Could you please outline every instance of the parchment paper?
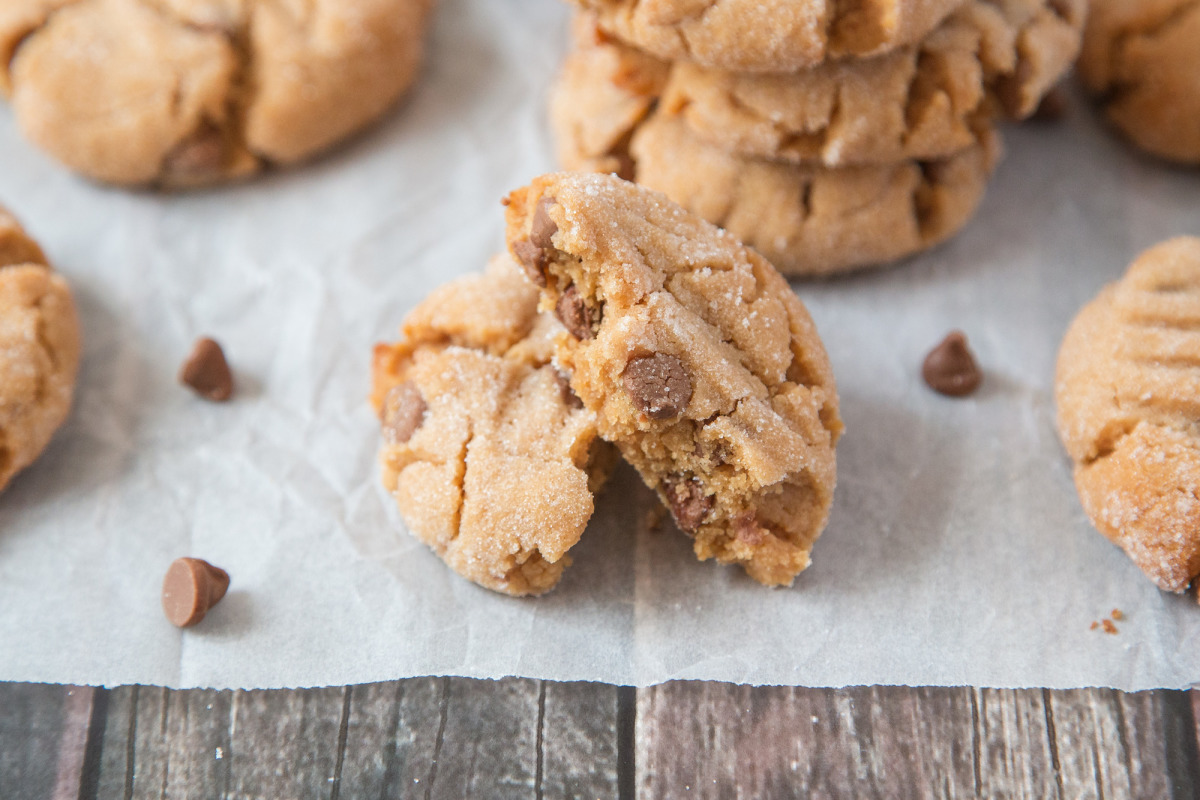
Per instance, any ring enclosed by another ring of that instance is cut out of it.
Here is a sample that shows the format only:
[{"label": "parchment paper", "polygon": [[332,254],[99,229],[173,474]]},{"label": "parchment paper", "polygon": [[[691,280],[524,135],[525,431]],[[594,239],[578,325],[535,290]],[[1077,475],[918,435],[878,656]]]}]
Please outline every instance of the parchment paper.
[{"label": "parchment paper", "polygon": [[[566,8],[550,0],[446,0],[439,13],[426,73],[409,100],[382,124],[315,164],[231,188],[173,196],[106,189],[80,181],[21,140],[9,109],[0,107],[0,198],[23,219],[76,289],[86,332],[85,360],[73,415],[43,458],[0,496],[0,679],[28,681],[223,687],[340,685],[418,675],[521,676],[644,684],[683,678],[821,686],[856,684],[1183,687],[1200,680],[1200,611],[1194,598],[1163,595],[1086,522],[1053,427],[1052,375],[1058,343],[1073,313],[1142,249],[1174,234],[1200,234],[1200,172],[1169,168],[1131,153],[1077,97],[1067,122],[1010,131],[1007,157],[975,222],[952,243],[896,267],[824,283],[796,285],[819,325],[836,369],[848,431],[840,448],[836,509],[811,566],[790,590],[767,590],[733,569],[694,560],[688,539],[668,525],[653,534],[644,519],[656,501],[627,467],[611,483],[559,589],[537,601],[504,598],[464,582],[407,533],[378,481],[376,424],[365,402],[371,345],[392,336],[405,313],[436,284],[478,268],[502,245],[501,195],[553,167],[544,111],[544,94],[565,46]],[[163,618],[158,597],[165,567],[181,554],[207,558],[232,574],[231,592],[200,627],[181,633]],[[951,328],[964,328],[988,375],[980,394],[961,402],[938,397],[924,387],[917,373],[925,352]],[[176,371],[197,335],[223,341],[241,387],[231,405],[206,404],[175,384]],[[1125,612],[1116,636],[1088,629],[1115,607]]]}]

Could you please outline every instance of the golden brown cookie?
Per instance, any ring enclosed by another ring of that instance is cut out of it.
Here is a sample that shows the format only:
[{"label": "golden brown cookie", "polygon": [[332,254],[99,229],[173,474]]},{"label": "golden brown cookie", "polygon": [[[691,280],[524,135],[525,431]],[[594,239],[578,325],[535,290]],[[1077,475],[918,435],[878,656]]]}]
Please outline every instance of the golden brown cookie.
[{"label": "golden brown cookie", "polygon": [[571,386],[597,419],[602,437],[614,443],[671,510],[679,527],[693,537],[697,556],[742,565],[753,578],[767,585],[787,585],[809,564],[811,548],[827,522],[836,480],[835,446],[842,429],[833,372],[812,320],[789,286],[766,260],[728,235],[654,192],[612,176],[564,173],[544,176],[508,196],[507,237],[510,250],[543,289],[542,308],[552,309],[567,330],[555,340],[558,361],[571,372]]},{"label": "golden brown cookie", "polygon": [[[667,113],[681,116],[699,139],[745,155],[797,162],[816,162],[831,166],[892,163],[910,159],[927,160],[947,157],[972,145],[997,115],[1020,119],[1032,115],[1044,95],[1070,67],[1078,53],[1086,0],[1010,0],[969,0],[923,41],[875,58],[835,61],[798,73],[760,75],[729,72],[681,62],[673,66],[660,106]],[[604,75],[596,72],[590,77],[594,86]]]},{"label": "golden brown cookie", "polygon": [[655,56],[669,60],[687,60],[722,69],[755,72],[786,72],[812,67],[832,58],[875,55],[922,39],[964,0],[823,0],[817,3],[806,0],[573,0],[577,6],[596,12],[602,28],[616,37]]},{"label": "golden brown cookie", "polygon": [[1094,525],[1125,552],[1162,589],[1181,593],[1200,572],[1200,374],[1200,238],[1178,238],[1152,248],[1138,258],[1120,281],[1107,287],[1077,315],[1063,340],[1057,365],[1056,396],[1059,434],[1074,464],[1075,482],[1084,508]]},{"label": "golden brown cookie", "polygon": [[596,26],[594,15],[578,12],[571,23],[573,48],[567,55],[549,97],[549,114],[559,162],[565,169],[618,174],[628,179],[632,177],[632,166],[628,153],[629,139],[633,131],[655,107],[663,91],[670,68],[668,64],[629,47],[614,42]]},{"label": "golden brown cookie", "polygon": [[280,3],[269,0],[6,0],[0,15],[0,56],[0,84],[10,95],[19,125],[28,138],[68,166],[91,179],[118,184],[182,187],[214,183],[245,176],[269,164],[290,164],[309,157],[362,128],[386,111],[413,81],[421,56],[423,35],[433,0],[313,0],[303,3]]},{"label": "golden brown cookie", "polygon": [[380,415],[384,442],[381,454],[384,485],[394,497],[410,530],[459,574],[486,588],[513,595],[541,594],[556,585],[570,560],[567,551],[579,540],[593,511],[593,494],[606,478],[614,456],[609,447],[597,439],[595,416],[584,408],[552,361],[552,338],[561,328],[551,316],[537,314],[538,293],[506,256],[494,258],[486,273],[453,281],[437,289],[406,318],[399,343],[375,347],[372,402]]},{"label": "golden brown cookie", "polygon": [[892,262],[932,247],[958,232],[974,216],[1000,152],[999,138],[989,130],[982,131],[980,141],[957,154],[942,160],[830,169],[741,157],[698,140],[679,119],[655,115],[635,132],[630,149],[638,182],[663,192],[689,210],[722,227],[761,252],[787,276],[823,275]]},{"label": "golden brown cookie", "polygon": [[69,413],[80,356],[80,335],[74,303],[66,280],[52,272],[39,248],[4,209],[0,207],[0,490],[6,487],[15,474],[38,458]]},{"label": "golden brown cookie", "polygon": [[1193,0],[1093,0],[1078,69],[1087,88],[1097,96],[1111,122],[1137,146],[1157,156],[1184,163],[1200,164],[1200,5]]}]

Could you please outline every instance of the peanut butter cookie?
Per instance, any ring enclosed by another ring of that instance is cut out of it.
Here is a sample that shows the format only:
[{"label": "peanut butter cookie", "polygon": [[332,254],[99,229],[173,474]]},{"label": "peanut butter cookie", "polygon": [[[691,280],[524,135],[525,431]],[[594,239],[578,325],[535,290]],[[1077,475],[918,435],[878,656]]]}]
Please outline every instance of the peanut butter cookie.
[{"label": "peanut butter cookie", "polygon": [[266,0],[5,0],[0,16],[0,88],[10,94],[18,123],[27,137],[69,167],[92,179],[116,184],[182,187],[215,183],[248,175],[268,164],[289,164],[308,158],[361,128],[384,113],[413,81],[421,56],[423,35],[433,0],[309,0],[303,3],[279,3]]},{"label": "peanut butter cookie", "polygon": [[407,316],[399,343],[375,347],[372,402],[381,417],[383,440],[381,458],[384,485],[395,498],[409,529],[459,574],[486,588],[513,595],[541,594],[556,585],[571,558],[566,553],[579,539],[593,511],[593,497],[616,457],[596,435],[596,417],[581,404],[551,360],[553,335],[562,329],[551,316],[537,314],[538,293],[506,256],[495,258],[485,273],[442,285]]},{"label": "peanut butter cookie", "polygon": [[1182,163],[1200,164],[1200,5],[1194,0],[1093,0],[1078,71],[1086,86],[1098,97],[1109,120],[1138,147],[1157,156]]},{"label": "peanut butter cookie", "polygon": [[892,164],[831,169],[743,157],[698,140],[678,118],[655,115],[635,132],[630,147],[637,182],[663,192],[685,208],[722,227],[762,253],[787,276],[825,275],[895,261],[929,248],[951,237],[970,221],[981,200],[1000,151],[998,136],[988,128],[981,131],[979,141],[951,157],[933,161],[904,161]]},{"label": "peanut butter cookie", "polygon": [[1181,593],[1200,572],[1200,386],[1200,238],[1178,238],[1152,248],[1136,260],[1122,280],[1105,288],[1074,320],[1062,343],[1057,366],[1056,395],[1059,434],[1074,464],[1074,479],[1084,508],[1094,525],[1125,552],[1161,589]]},{"label": "peanut butter cookie", "polygon": [[767,585],[787,585],[809,564],[811,548],[827,522],[836,479],[835,446],[842,430],[833,373],[809,314],[780,275],[757,253],[659,194],[612,176],[564,173],[541,177],[508,197],[508,247],[542,289],[542,308],[553,311],[567,330],[555,340],[557,359],[570,373],[570,385],[597,419],[601,436],[614,443],[671,510],[679,527],[693,537],[697,557],[741,564],[751,577]]},{"label": "peanut butter cookie", "polygon": [[[708,143],[745,155],[778,160],[819,163],[832,167],[944,158],[971,146],[995,117],[1024,118],[1034,113],[1042,97],[1066,73],[1078,54],[1086,0],[1001,2],[974,0],[966,3],[923,41],[875,58],[837,61],[798,73],[762,75],[729,72],[682,62],[674,65],[662,99],[664,112],[682,117],[697,136]],[[604,75],[597,71],[590,80],[598,82]]]},{"label": "peanut butter cookie", "polygon": [[578,6],[596,13],[603,28],[616,37],[662,59],[690,61],[722,69],[755,72],[787,72],[815,66],[831,58],[872,55],[921,40],[964,0],[824,0],[815,3],[808,0],[574,0]]},{"label": "peanut butter cookie", "polygon": [[66,418],[71,405],[80,355],[80,335],[74,303],[66,280],[52,272],[39,246],[29,238],[9,213],[0,207],[0,490],[7,486],[13,476],[37,459]]}]

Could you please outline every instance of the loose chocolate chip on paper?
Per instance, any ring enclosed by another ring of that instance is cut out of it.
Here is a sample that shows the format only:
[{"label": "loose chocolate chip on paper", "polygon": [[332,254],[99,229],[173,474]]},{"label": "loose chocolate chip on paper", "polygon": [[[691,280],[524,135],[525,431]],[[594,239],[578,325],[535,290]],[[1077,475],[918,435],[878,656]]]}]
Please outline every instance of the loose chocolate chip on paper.
[{"label": "loose chocolate chip on paper", "polygon": [[694,534],[709,515],[714,505],[714,498],[706,494],[702,484],[697,478],[681,475],[672,475],[665,479],[663,488],[675,520],[680,529],[686,533]]},{"label": "loose chocolate chip on paper", "polygon": [[164,578],[162,589],[162,605],[168,621],[179,627],[190,627],[200,622],[209,610],[224,597],[230,582],[229,573],[201,559],[184,557],[177,559],[170,565]]},{"label": "loose chocolate chip on paper", "polygon": [[408,442],[416,431],[423,423],[427,405],[417,386],[412,381],[407,381],[389,390],[385,397],[381,414],[382,430],[385,440],[391,444],[402,444]]},{"label": "loose chocolate chip on paper", "polygon": [[661,420],[672,419],[682,414],[691,398],[693,391],[692,381],[681,360],[672,355],[658,353],[636,358],[628,362],[622,377],[627,392],[636,408],[651,419]]},{"label": "loose chocolate chip on paper", "polygon": [[593,338],[594,312],[587,305],[576,287],[572,284],[564,290],[556,305],[556,316],[568,331],[576,338],[582,340],[589,340]]},{"label": "loose chocolate chip on paper", "polygon": [[556,203],[555,197],[543,197],[538,201],[531,225],[529,241],[544,252],[554,249],[552,237],[558,230],[557,225],[549,215],[548,208]]},{"label": "loose chocolate chip on paper", "polygon": [[195,344],[192,352],[181,368],[179,380],[205,398],[212,401],[221,402],[229,399],[233,391],[233,377],[221,346],[214,340],[206,337],[198,340]]},{"label": "loose chocolate chip on paper", "polygon": [[936,347],[929,353],[924,362],[922,373],[924,380],[932,389],[947,396],[958,397],[967,396],[976,390],[982,381],[983,375],[967,345],[966,336],[960,331],[953,331]]}]

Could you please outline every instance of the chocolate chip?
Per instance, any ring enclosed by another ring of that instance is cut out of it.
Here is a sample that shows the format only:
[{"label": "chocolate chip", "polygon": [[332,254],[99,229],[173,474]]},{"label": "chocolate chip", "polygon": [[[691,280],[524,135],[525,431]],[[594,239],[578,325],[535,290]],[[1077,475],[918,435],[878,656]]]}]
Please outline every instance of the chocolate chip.
[{"label": "chocolate chip", "polygon": [[675,418],[685,410],[693,392],[692,381],[682,362],[675,356],[660,353],[633,359],[628,363],[622,377],[625,388],[636,408],[651,419],[662,420]]},{"label": "chocolate chip", "polygon": [[411,381],[407,381],[394,387],[386,394],[381,412],[382,430],[384,438],[389,444],[402,444],[408,442],[416,431],[423,423],[427,405],[417,386]]},{"label": "chocolate chip", "polygon": [[595,321],[593,309],[589,308],[577,288],[572,284],[564,290],[556,305],[556,314],[558,319],[575,338],[582,340],[589,340],[594,338],[593,325]]},{"label": "chocolate chip", "polygon": [[558,230],[557,225],[549,215],[548,208],[556,203],[555,197],[543,197],[538,201],[531,225],[529,240],[535,246],[545,251],[553,249],[552,237]]},{"label": "chocolate chip", "polygon": [[759,523],[753,511],[747,511],[737,516],[734,520],[735,535],[738,540],[750,546],[757,546],[762,544],[767,533]]},{"label": "chocolate chip", "polygon": [[710,513],[714,505],[714,498],[706,493],[700,481],[694,477],[673,474],[664,480],[663,489],[675,520],[680,529],[689,534],[694,534]]},{"label": "chocolate chip", "polygon": [[180,558],[172,562],[165,575],[162,588],[162,605],[168,621],[179,627],[190,627],[200,622],[208,611],[224,597],[230,582],[228,573],[203,560],[195,558]]},{"label": "chocolate chip", "polygon": [[962,397],[970,394],[976,390],[982,381],[982,373],[967,345],[967,341],[962,331],[953,331],[936,347],[929,353],[924,362],[922,373],[925,382],[933,389],[942,394],[955,397]]},{"label": "chocolate chip", "polygon": [[530,280],[540,287],[545,287],[547,283],[544,271],[547,260],[545,251],[528,240],[518,240],[513,245],[513,251],[518,262]]},{"label": "chocolate chip", "polygon": [[585,406],[582,401],[572,388],[566,375],[556,369],[553,374],[560,391],[563,401],[569,408],[580,409]]},{"label": "chocolate chip", "polygon": [[231,397],[233,390],[233,377],[221,347],[215,340],[206,337],[196,341],[192,352],[181,368],[179,376],[180,382],[190,387],[201,396],[209,400],[219,402],[227,400]]}]

